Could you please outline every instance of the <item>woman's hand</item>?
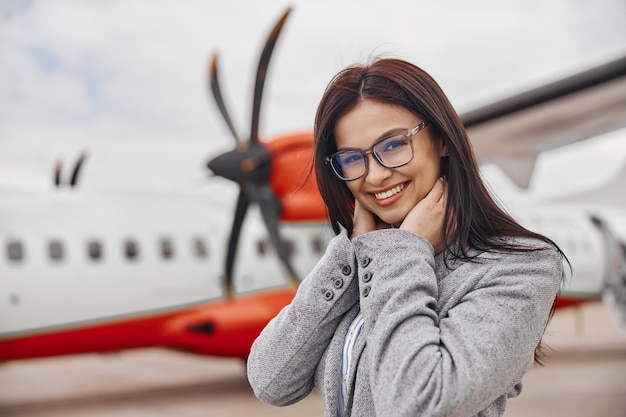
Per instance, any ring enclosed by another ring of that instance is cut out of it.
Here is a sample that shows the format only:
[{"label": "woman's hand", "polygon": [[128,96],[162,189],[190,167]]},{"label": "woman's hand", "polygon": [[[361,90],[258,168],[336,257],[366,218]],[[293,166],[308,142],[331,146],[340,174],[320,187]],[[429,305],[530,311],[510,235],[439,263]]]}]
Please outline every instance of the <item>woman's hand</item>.
[{"label": "woman's hand", "polygon": [[444,249],[443,234],[443,222],[446,205],[447,185],[444,179],[440,178],[435,183],[431,190],[407,215],[399,229],[407,230],[420,235],[427,239],[432,245],[436,253],[440,253]]},{"label": "woman's hand", "polygon": [[352,239],[362,234],[375,230],[387,228],[390,227],[383,222],[376,216],[365,208],[355,199],[355,204],[353,224],[353,229],[351,239]]}]

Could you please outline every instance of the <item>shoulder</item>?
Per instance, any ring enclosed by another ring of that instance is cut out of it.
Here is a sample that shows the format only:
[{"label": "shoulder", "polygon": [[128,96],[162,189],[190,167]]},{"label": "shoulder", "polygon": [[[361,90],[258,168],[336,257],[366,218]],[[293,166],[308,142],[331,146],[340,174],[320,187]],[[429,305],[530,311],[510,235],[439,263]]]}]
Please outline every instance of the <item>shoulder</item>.
[{"label": "shoulder", "polygon": [[520,282],[527,281],[536,281],[539,277],[551,287],[560,285],[563,275],[563,265],[564,257],[558,248],[544,240],[533,238],[508,238],[500,240],[500,248],[496,248],[487,250],[467,249],[464,257],[457,243],[452,248],[437,260],[438,269],[442,275],[460,275],[473,278],[485,284],[504,281],[510,281],[513,277]]},{"label": "shoulder", "polygon": [[502,259],[509,259],[513,261],[525,262],[534,261],[543,261],[556,264],[561,264],[563,260],[563,255],[557,247],[543,240],[536,238],[527,238],[508,238],[501,240],[504,244],[503,249],[494,249],[483,253],[480,257],[494,257]]},{"label": "shoulder", "polygon": [[495,283],[499,282],[510,284],[515,281],[520,285],[536,286],[538,290],[542,288],[556,291],[560,286],[563,276],[563,265],[564,257],[557,247],[543,240],[534,238],[512,238],[506,240],[507,245],[506,249],[496,249],[480,253],[477,257],[477,268],[481,270],[486,283]]},{"label": "shoulder", "polygon": [[464,252],[461,247],[461,244],[457,242],[447,249],[445,257],[447,262],[452,263],[459,263],[463,264],[467,262],[484,263],[506,259],[545,258],[551,258],[555,261],[563,261],[563,255],[557,247],[543,240],[536,238],[518,237],[516,238],[500,238],[497,245],[494,244],[492,248],[483,249],[471,248],[466,248]]}]

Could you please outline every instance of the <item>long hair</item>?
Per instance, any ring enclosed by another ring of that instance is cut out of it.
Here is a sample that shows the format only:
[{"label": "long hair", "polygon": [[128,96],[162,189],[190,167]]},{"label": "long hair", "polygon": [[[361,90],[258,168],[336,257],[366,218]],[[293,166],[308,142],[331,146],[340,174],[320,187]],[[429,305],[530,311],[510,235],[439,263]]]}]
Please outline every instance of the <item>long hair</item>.
[{"label": "long hair", "polygon": [[429,126],[447,147],[449,156],[442,158],[442,174],[447,177],[447,204],[444,218],[443,241],[447,243],[445,250],[458,258],[472,261],[470,250],[515,252],[537,250],[529,247],[511,245],[511,238],[535,238],[551,244],[558,249],[555,243],[546,237],[528,230],[521,226],[496,203],[485,186],[480,176],[476,159],[463,123],[440,87],[433,78],[420,68],[406,61],[395,59],[378,59],[368,65],[355,65],[342,70],[332,79],[324,93],[317,110],[314,126],[315,145],[314,158],[314,167],[321,195],[326,205],[333,230],[338,234],[343,226],[351,236],[353,225],[354,198],[345,183],[336,177],[326,164],[325,157],[338,151],[334,132],[337,120],[365,99],[401,107],[429,121]]}]

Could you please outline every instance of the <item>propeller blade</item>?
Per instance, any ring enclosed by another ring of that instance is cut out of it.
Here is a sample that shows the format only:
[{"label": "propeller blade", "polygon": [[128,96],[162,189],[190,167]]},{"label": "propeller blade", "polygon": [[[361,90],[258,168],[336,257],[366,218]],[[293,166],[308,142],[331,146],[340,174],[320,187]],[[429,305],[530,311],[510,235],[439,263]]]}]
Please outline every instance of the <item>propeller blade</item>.
[{"label": "propeller blade", "polygon": [[82,153],[81,153],[76,163],[72,173],[70,181],[70,185],[71,187],[75,187],[78,181],[78,176],[86,158],[87,158],[87,154],[84,152]]},{"label": "propeller blade", "polygon": [[297,285],[298,281],[296,272],[289,260],[289,254],[283,243],[278,231],[277,224],[281,209],[281,205],[279,200],[274,194],[271,188],[266,184],[251,186],[251,191],[254,192],[255,199],[259,205],[267,229],[272,243],[280,259],[290,275],[291,280]]},{"label": "propeller blade", "polygon": [[256,143],[259,141],[258,134],[260,107],[267,70],[271,56],[281,30],[292,8],[288,8],[273,28],[265,44],[258,66],[255,84],[252,113],[252,118],[250,136],[250,143]]},{"label": "propeller blade", "polygon": [[228,244],[226,258],[224,283],[227,297],[231,297],[233,293],[232,288],[234,262],[240,234],[244,218],[249,205],[249,201],[243,188],[242,188],[239,193],[234,217]]},{"label": "propeller blade", "polygon": [[242,142],[241,141],[238,135],[227,110],[221,92],[218,75],[218,54],[213,54],[210,67],[210,84],[212,93],[217,106],[234,138],[238,144]]},{"label": "propeller blade", "polygon": [[281,30],[291,10],[289,7],[273,28],[267,40],[260,59],[256,77],[252,113],[250,140],[244,144],[238,137],[225,105],[220,89],[218,78],[218,56],[214,54],[211,62],[210,73],[211,90],[218,107],[237,143],[237,147],[212,159],[207,165],[214,174],[238,183],[240,190],[227,249],[224,281],[226,296],[233,297],[233,271],[237,247],[243,222],[250,203],[258,203],[273,246],[294,284],[298,284],[296,273],[289,260],[289,253],[279,235],[277,223],[281,212],[281,204],[269,185],[272,155],[264,145],[259,142],[258,133],[260,107],[265,79],[271,55]]},{"label": "propeller blade", "polygon": [[61,183],[61,173],[63,165],[63,161],[60,159],[58,159],[55,165],[54,170],[54,184],[56,188],[60,187]]}]

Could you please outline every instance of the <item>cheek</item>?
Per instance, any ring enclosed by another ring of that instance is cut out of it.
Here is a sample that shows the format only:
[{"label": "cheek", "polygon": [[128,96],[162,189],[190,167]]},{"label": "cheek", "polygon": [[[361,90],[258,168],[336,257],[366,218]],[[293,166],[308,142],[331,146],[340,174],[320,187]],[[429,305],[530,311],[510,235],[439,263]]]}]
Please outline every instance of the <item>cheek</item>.
[{"label": "cheek", "polygon": [[359,179],[360,180],[350,181],[345,183],[345,184],[349,191],[354,197],[358,196],[359,190],[361,188],[360,183],[363,182]]},{"label": "cheek", "polygon": [[371,203],[367,197],[367,195],[362,192],[362,180],[358,180],[354,181],[348,182],[346,184],[349,191],[352,196],[362,205],[371,209]]},{"label": "cheek", "polygon": [[409,164],[404,167],[399,168],[404,176],[414,179],[419,183],[438,177],[440,169],[440,163],[439,159],[435,160],[430,158],[425,158],[416,158]]}]

